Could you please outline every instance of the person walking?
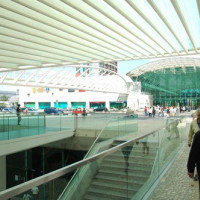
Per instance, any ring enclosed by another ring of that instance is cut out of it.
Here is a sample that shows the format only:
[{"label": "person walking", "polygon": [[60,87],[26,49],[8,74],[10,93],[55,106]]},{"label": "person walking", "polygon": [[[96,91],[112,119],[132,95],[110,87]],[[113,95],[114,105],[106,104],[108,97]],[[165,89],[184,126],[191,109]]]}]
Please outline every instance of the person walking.
[{"label": "person walking", "polygon": [[152,117],[152,107],[150,107],[148,111],[149,113],[149,117]]},{"label": "person walking", "polygon": [[198,111],[197,109],[197,114],[196,119],[195,117],[190,126],[190,128],[188,138],[188,146],[190,147],[194,136],[196,132],[200,130],[200,108]]},{"label": "person walking", "polygon": [[[200,153],[200,130],[196,133],[195,134],[192,144],[189,155],[187,165],[188,175],[190,178],[194,178],[194,174],[195,166],[197,167],[197,173],[199,177],[200,173],[200,155],[199,157]],[[200,179],[199,181],[199,198],[200,196]]]},{"label": "person walking", "polygon": [[167,128],[169,135],[167,138],[169,139],[169,140],[173,138],[178,138],[180,137],[178,127],[180,120],[181,119],[176,119],[168,117],[167,121],[168,119],[168,123]]},{"label": "person walking", "polygon": [[[192,141],[194,136],[200,129],[200,109],[198,109],[192,122],[190,126],[190,128],[188,138],[188,146],[191,147]],[[198,181],[199,177],[198,179],[199,176],[196,174],[194,177],[194,181]]]},{"label": "person walking", "polygon": [[25,110],[26,116],[28,113],[28,108],[26,108]]},{"label": "person walking", "polygon": [[153,119],[155,117],[156,111],[154,106],[153,108],[152,113]]},{"label": "person walking", "polygon": [[82,113],[83,117],[84,119],[86,115],[86,110],[87,109],[83,108],[83,115]]},{"label": "person walking", "polygon": [[146,105],[144,109],[145,116],[148,116],[147,109]]},{"label": "person walking", "polygon": [[17,115],[18,121],[17,122],[19,126],[21,121],[20,111],[21,113],[20,104],[18,104],[17,109]]}]

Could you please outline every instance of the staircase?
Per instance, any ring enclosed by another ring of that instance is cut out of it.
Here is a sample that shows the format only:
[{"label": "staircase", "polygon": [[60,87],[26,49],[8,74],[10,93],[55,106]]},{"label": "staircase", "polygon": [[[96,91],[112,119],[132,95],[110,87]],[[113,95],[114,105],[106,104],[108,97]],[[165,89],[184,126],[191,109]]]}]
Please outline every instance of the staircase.
[{"label": "staircase", "polygon": [[[153,143],[148,143],[149,149],[149,154],[143,154],[143,143],[139,143],[131,146],[127,146],[120,151],[118,151],[106,157],[102,162],[97,173],[91,182],[82,200],[125,200],[132,199],[134,196],[144,184],[148,179],[151,173],[157,151]],[[118,145],[125,141],[113,141],[112,147]]]}]

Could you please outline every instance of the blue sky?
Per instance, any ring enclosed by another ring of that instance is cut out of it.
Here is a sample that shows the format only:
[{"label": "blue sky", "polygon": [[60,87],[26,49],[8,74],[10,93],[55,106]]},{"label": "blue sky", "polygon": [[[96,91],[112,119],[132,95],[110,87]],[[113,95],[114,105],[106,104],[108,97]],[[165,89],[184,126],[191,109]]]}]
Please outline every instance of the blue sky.
[{"label": "blue sky", "polygon": [[135,68],[139,66],[147,63],[153,61],[149,59],[143,59],[141,60],[136,60],[120,61],[118,63],[118,72],[120,75],[124,75],[129,72]]},{"label": "blue sky", "polygon": [[[134,69],[139,66],[147,63],[150,62],[161,59],[164,59],[162,58],[154,58],[152,59],[146,59],[134,60],[122,61],[118,61],[118,72],[120,75],[124,75]],[[198,58],[199,60],[200,56],[199,54],[197,54],[195,55],[182,56],[185,57]]]}]

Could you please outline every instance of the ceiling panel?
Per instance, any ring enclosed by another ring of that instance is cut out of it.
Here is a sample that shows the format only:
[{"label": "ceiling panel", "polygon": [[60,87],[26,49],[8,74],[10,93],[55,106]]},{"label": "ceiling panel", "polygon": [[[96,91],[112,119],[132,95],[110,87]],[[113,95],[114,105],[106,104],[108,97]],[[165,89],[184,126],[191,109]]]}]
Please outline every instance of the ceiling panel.
[{"label": "ceiling panel", "polygon": [[49,65],[56,66],[62,66],[67,64],[74,64],[89,63],[103,61],[112,61],[127,60],[147,58],[158,58],[183,55],[200,54],[200,4],[199,0],[141,0],[50,0],[0,0],[0,63],[1,71],[20,70],[24,65],[28,65],[32,68],[38,68],[45,67]]}]

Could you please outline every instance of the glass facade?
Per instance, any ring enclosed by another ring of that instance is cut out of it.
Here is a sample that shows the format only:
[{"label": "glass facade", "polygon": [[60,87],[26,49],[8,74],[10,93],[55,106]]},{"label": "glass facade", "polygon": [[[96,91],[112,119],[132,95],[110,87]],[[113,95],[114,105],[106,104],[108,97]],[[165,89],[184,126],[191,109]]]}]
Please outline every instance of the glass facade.
[{"label": "glass facade", "polygon": [[64,109],[68,107],[68,106],[67,102],[54,102],[54,107],[57,108]]},{"label": "glass facade", "polygon": [[35,102],[24,102],[24,106],[28,108],[35,108]]},{"label": "glass facade", "polygon": [[72,109],[81,108],[86,108],[86,102],[71,102],[71,107]]},{"label": "glass facade", "polygon": [[142,92],[146,92],[153,95],[153,104],[163,106],[188,106],[193,108],[197,108],[200,103],[200,84],[199,80],[200,74],[200,68],[198,67],[189,66],[187,67],[165,68],[157,70],[147,72],[142,74],[137,77],[131,77],[135,81],[140,81],[142,86]]},{"label": "glass facade", "polygon": [[50,108],[51,106],[50,102],[39,102],[39,109],[41,109]]},{"label": "glass facade", "polygon": [[93,109],[100,108],[105,108],[105,102],[90,102],[90,108],[95,108]]},{"label": "glass facade", "polygon": [[124,106],[124,103],[120,102],[110,102],[110,108],[112,109],[113,108],[120,109],[127,106]]}]

